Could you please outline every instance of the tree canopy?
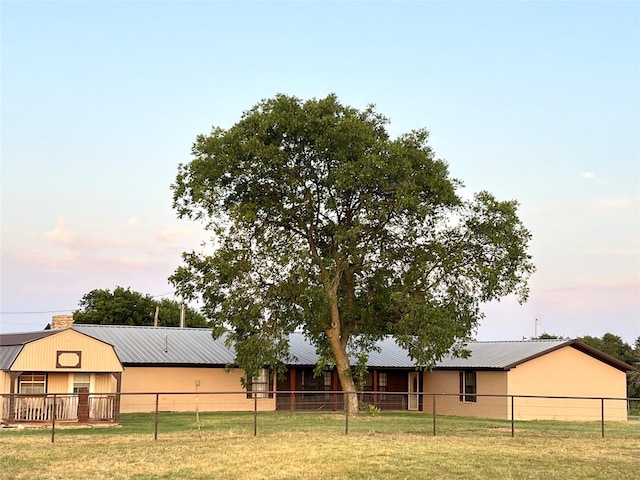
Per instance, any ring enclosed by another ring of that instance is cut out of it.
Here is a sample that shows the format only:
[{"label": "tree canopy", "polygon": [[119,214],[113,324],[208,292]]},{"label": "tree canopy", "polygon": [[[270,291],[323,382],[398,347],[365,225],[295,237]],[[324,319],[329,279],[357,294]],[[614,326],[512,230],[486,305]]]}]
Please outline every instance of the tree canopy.
[{"label": "tree canopy", "polygon": [[608,332],[600,338],[591,336],[578,337],[579,340],[591,346],[628,364],[633,365],[635,359],[634,348],[624,341],[621,337]]},{"label": "tree canopy", "polygon": [[531,340],[541,340],[560,339],[566,339],[566,337],[561,336],[544,332],[542,333],[536,337],[532,337]]},{"label": "tree canopy", "polygon": [[[159,301],[148,295],[137,292],[117,286],[112,292],[107,289],[96,289],[84,295],[79,303],[80,309],[73,312],[74,323],[83,324],[124,325],[154,325],[156,309],[158,307],[158,326],[180,326],[180,304],[176,301],[165,298]],[[207,327],[208,323],[203,315],[185,305],[185,327]]]},{"label": "tree canopy", "polygon": [[389,121],[371,106],[361,110],[341,104],[335,95],[306,101],[284,94],[259,102],[228,129],[214,127],[210,134],[198,136],[192,148],[193,160],[181,165],[172,188],[177,216],[202,221],[212,235],[213,251],[209,254],[192,252],[183,254],[184,263],[170,279],[182,294],[199,300],[218,331],[227,327],[241,367],[251,376],[264,364],[276,365],[287,355],[288,333],[300,328],[316,346],[322,358],[320,367],[336,365],[343,391],[354,391],[350,355],[364,361],[378,339],[392,334],[420,366],[429,367],[451,349],[459,352],[482,318],[481,304],[513,293],[523,302],[528,296],[528,278],[535,269],[527,252],[531,235],[517,216],[517,201],[500,201],[484,190],[467,200],[459,194],[463,182],[450,177],[447,162],[436,158],[428,142],[428,132],[421,128],[391,139],[386,128]]}]

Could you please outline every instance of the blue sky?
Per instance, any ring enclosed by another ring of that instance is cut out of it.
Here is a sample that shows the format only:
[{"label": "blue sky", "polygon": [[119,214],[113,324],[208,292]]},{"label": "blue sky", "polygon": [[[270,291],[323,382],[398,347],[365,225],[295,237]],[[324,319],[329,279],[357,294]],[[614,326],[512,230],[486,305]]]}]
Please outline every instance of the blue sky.
[{"label": "blue sky", "polygon": [[152,295],[165,295],[172,290],[166,279],[180,263],[181,251],[197,249],[206,236],[200,225],[178,219],[172,209],[170,187],[180,162],[188,162],[195,135],[209,132],[213,125],[229,127],[256,102],[280,92],[310,99],[335,92],[342,102],[362,109],[371,102],[389,118],[392,136],[422,126],[431,132],[431,146],[465,184],[465,195],[486,189],[501,199],[518,199],[523,220],[533,234],[531,250],[538,270],[532,279],[530,301],[521,307],[511,297],[487,306],[477,339],[518,339],[545,332],[574,337],[612,332],[631,344],[640,334],[640,3],[634,2],[129,2],[1,2],[1,28],[1,332],[44,328],[53,313],[72,312],[84,294],[96,288],[128,287]]}]

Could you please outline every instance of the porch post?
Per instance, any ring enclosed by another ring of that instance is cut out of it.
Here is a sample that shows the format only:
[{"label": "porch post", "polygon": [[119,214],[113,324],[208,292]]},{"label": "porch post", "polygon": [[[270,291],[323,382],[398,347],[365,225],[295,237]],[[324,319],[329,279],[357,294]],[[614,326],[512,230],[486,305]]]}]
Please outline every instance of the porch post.
[{"label": "porch post", "polygon": [[10,380],[10,387],[9,406],[9,410],[8,421],[12,423],[15,419],[15,414],[16,386],[17,380],[23,372],[13,371],[9,372]]},{"label": "porch post", "polygon": [[122,378],[121,380],[122,372],[115,372],[111,374],[116,378],[116,395],[114,407],[114,421],[118,424],[120,416],[121,394],[121,388]]},{"label": "porch post", "polygon": [[332,371],[332,388],[334,392],[333,395],[333,411],[337,411],[338,409],[338,392],[337,394],[339,380],[336,367],[334,367]]},{"label": "porch post", "polygon": [[377,407],[378,405],[378,396],[377,394],[379,386],[378,385],[378,370],[374,368],[373,373],[373,405]]},{"label": "porch post", "polygon": [[425,376],[424,370],[420,369],[419,372],[419,377],[418,388],[419,392],[418,401],[418,411],[424,411],[424,378],[424,374]]},{"label": "porch post", "polygon": [[296,369],[295,367],[291,367],[290,372],[290,379],[289,377],[290,382],[289,386],[290,392],[290,409],[291,411],[295,411],[296,407],[295,402],[296,404],[296,394],[295,390],[296,382]]}]

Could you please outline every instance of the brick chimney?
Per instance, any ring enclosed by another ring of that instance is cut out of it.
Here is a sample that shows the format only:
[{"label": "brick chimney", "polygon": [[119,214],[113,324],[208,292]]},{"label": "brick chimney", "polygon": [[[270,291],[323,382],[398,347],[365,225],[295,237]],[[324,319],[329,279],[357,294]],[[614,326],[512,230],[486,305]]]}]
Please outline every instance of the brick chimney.
[{"label": "brick chimney", "polygon": [[68,328],[72,327],[73,323],[73,315],[54,315],[52,318],[51,329],[61,329]]}]

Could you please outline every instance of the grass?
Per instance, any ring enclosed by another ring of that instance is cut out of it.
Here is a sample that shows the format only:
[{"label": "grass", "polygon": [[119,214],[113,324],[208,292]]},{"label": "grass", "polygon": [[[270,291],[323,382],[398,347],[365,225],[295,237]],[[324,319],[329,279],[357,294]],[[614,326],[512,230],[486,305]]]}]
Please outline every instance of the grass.
[{"label": "grass", "polygon": [[154,441],[153,414],[123,414],[122,426],[106,428],[78,428],[58,430],[52,445],[50,429],[0,431],[0,479],[6,479],[164,479],[262,479],[267,480],[310,479],[409,479],[433,477],[441,479],[481,479],[488,478],[549,479],[556,478],[589,479],[600,478],[635,479],[640,468],[640,422],[635,421],[606,424],[606,437],[601,439],[599,422],[516,422],[516,437],[511,439],[511,423],[503,421],[452,417],[437,417],[437,436],[433,436],[432,417],[423,414],[389,413],[349,420],[349,434],[345,436],[345,419],[342,415],[271,412],[258,415],[257,436],[253,435],[253,415],[249,413],[209,413],[200,415],[200,430],[193,414],[160,413],[158,440]]}]

